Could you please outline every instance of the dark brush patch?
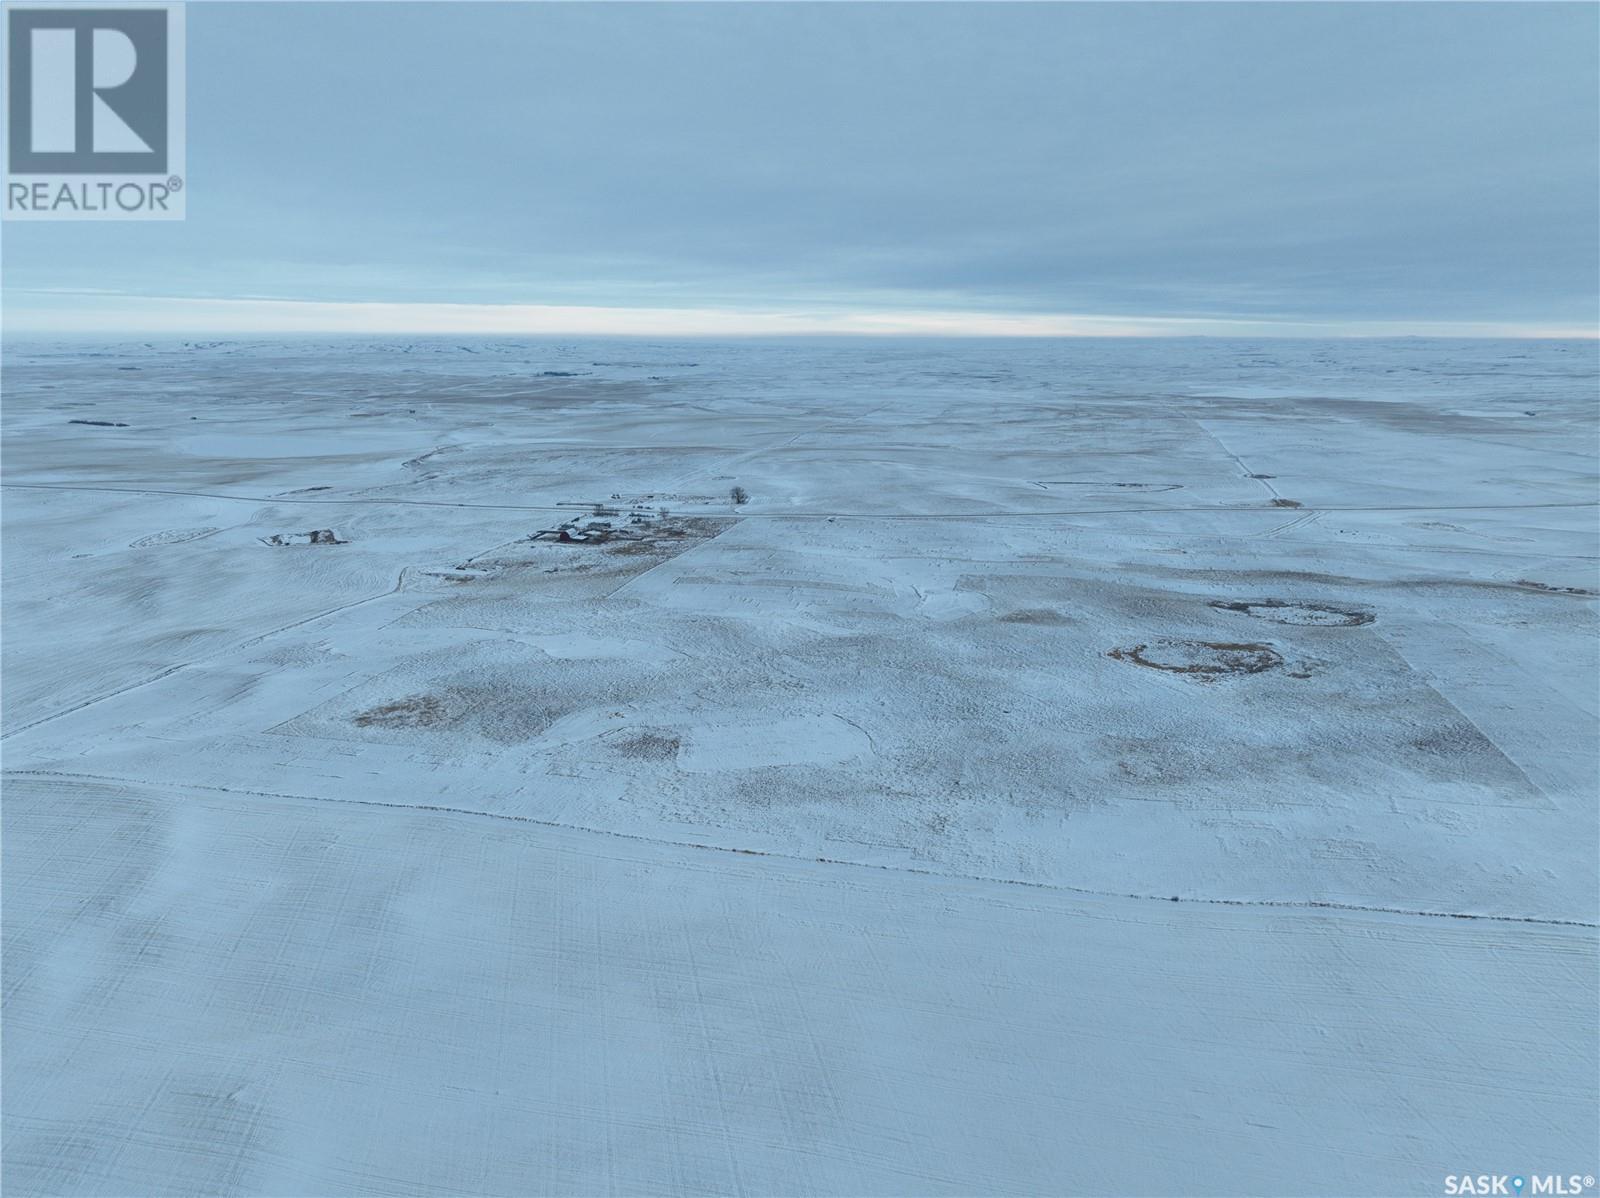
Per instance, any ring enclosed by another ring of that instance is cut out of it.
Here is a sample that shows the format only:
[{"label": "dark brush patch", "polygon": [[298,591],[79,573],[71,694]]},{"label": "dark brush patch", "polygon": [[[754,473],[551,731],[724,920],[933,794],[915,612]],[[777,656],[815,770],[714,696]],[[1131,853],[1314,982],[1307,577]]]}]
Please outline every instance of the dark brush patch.
[{"label": "dark brush patch", "polygon": [[1276,599],[1254,601],[1235,601],[1211,600],[1208,605],[1216,609],[1234,612],[1287,625],[1311,627],[1346,627],[1370,624],[1376,619],[1376,614],[1367,609],[1315,602],[1305,602]]},{"label": "dark brush patch", "polygon": [[1258,643],[1242,643],[1166,640],[1111,649],[1106,656],[1146,668],[1195,677],[1206,681],[1229,675],[1254,674],[1281,667],[1284,659],[1271,646]]},{"label": "dark brush patch", "polygon": [[645,731],[641,731],[611,741],[610,747],[622,756],[640,760],[659,761],[674,760],[681,746],[680,738],[675,735]]},{"label": "dark brush patch", "polygon": [[444,706],[438,697],[431,695],[419,695],[371,708],[352,717],[352,722],[363,727],[406,728],[428,727],[443,723],[446,718]]},{"label": "dark brush patch", "polygon": [[1054,609],[1038,609],[1024,609],[1009,612],[999,617],[999,622],[1035,625],[1063,625],[1073,623],[1070,619]]}]

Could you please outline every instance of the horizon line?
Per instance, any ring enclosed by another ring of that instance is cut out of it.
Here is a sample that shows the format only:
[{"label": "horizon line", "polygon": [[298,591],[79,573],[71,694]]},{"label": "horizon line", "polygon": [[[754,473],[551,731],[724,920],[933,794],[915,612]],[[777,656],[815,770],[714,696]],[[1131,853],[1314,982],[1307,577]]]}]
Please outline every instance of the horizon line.
[{"label": "horizon line", "polygon": [[[0,292],[0,328],[6,336],[278,334],[512,336],[842,337],[1061,338],[1282,337],[1339,338],[1432,337],[1471,339],[1600,340],[1600,322],[1591,325],[1501,320],[1347,319],[1143,316],[938,309],[652,307],[437,301],[341,301],[248,296],[210,297],[130,294],[76,290],[20,289]],[[50,296],[71,303],[18,305],[12,296]]]}]

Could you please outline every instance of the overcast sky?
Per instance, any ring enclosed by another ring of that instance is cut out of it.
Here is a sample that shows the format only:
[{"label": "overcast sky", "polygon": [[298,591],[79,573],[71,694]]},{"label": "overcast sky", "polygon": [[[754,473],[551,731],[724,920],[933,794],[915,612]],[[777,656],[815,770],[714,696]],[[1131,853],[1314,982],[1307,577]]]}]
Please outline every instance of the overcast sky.
[{"label": "overcast sky", "polygon": [[592,4],[189,4],[188,9],[188,219],[181,223],[9,223],[4,234],[7,327],[421,328],[694,331],[922,326],[945,331],[1585,331],[1596,322],[1600,264],[1600,8],[1592,4]]}]

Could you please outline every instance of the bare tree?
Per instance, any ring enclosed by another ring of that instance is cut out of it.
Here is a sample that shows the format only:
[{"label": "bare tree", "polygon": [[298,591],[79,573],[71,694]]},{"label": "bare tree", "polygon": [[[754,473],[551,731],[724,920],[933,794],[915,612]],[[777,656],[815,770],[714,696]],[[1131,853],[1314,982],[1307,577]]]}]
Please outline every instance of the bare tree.
[{"label": "bare tree", "polygon": [[749,498],[748,492],[741,486],[735,485],[730,492],[730,498],[733,504],[738,505],[742,505],[748,502]]}]

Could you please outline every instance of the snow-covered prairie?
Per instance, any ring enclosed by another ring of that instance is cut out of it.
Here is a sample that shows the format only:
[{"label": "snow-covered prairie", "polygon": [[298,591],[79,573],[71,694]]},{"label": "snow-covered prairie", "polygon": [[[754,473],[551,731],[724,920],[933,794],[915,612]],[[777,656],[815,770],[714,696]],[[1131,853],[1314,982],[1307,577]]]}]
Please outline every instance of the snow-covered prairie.
[{"label": "snow-covered prairie", "polygon": [[1592,343],[1396,342],[452,342],[9,347],[4,370],[5,1182],[10,1193],[1429,1194],[1450,1174],[1597,1172],[1597,351]]}]

